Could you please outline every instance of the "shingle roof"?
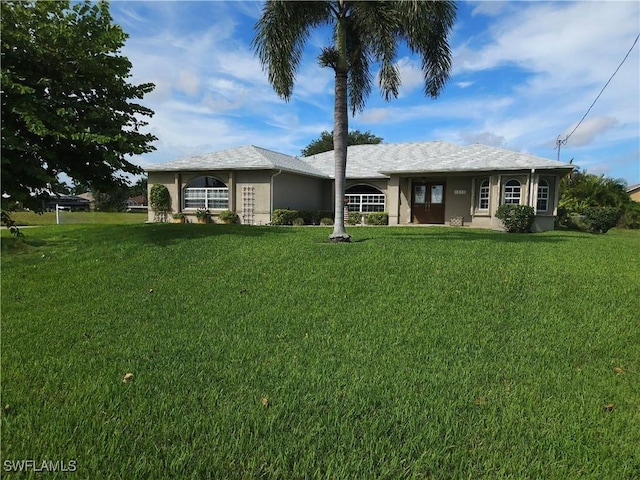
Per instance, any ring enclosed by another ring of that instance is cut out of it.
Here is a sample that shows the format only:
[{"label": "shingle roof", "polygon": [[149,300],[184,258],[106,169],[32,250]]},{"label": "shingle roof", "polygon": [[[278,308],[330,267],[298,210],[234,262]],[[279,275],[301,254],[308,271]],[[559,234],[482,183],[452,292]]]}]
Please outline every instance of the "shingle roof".
[{"label": "shingle roof", "polygon": [[146,167],[146,171],[198,171],[230,169],[235,170],[251,170],[270,169],[281,170],[313,176],[326,176],[312,165],[304,162],[298,158],[251,145],[233,148],[211,153],[193,156],[169,162]]},{"label": "shingle roof", "polygon": [[[367,145],[348,146],[347,178],[383,178],[395,173],[449,172],[536,169],[571,169],[572,165],[527,154],[479,144],[460,146],[438,141],[432,142]],[[328,176],[333,177],[334,161],[332,152],[326,152],[302,159],[316,167]]]},{"label": "shingle roof", "polygon": [[[365,145],[348,146],[347,178],[386,178],[393,173],[438,173],[476,171],[538,169],[541,170],[558,169],[568,171],[572,169],[572,165],[527,154],[479,144],[460,146],[444,142],[430,142]],[[170,162],[147,167],[146,171],[196,171],[230,169],[241,170],[268,169],[277,169],[306,175],[334,178],[334,152],[330,151],[308,157],[299,158],[254,146],[243,146],[217,152],[190,157]]]},{"label": "shingle roof", "polygon": [[629,194],[630,193],[636,190],[640,189],[640,184],[632,184],[634,185],[629,185],[626,190]]}]

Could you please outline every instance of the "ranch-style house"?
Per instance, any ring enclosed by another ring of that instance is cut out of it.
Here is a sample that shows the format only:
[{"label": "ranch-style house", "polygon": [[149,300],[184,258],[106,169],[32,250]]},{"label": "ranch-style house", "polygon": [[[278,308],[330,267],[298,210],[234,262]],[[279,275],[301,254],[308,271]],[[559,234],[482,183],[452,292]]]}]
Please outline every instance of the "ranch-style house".
[{"label": "ranch-style house", "polygon": [[[348,146],[345,204],[350,212],[387,212],[390,225],[427,224],[455,224],[481,228],[502,229],[502,222],[494,216],[498,206],[505,203],[533,206],[536,212],[533,231],[553,230],[557,210],[560,179],[573,170],[572,165],[527,154],[479,144],[460,146],[439,141],[431,142]],[[242,146],[213,153],[200,155],[147,167],[149,189],[155,184],[164,184],[172,196],[172,212],[183,212],[188,219],[193,220],[197,209],[208,209],[214,219],[221,211],[229,209],[237,213],[244,224],[264,225],[270,223],[273,209],[333,211],[334,155],[332,151],[308,157],[299,158],[254,146]],[[154,213],[149,211],[149,221],[153,221]]]}]

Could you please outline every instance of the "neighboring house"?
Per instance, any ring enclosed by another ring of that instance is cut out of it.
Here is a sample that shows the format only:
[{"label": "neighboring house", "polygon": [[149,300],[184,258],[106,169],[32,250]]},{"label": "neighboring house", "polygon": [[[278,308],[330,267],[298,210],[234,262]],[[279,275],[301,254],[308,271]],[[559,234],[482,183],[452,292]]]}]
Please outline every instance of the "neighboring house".
[{"label": "neighboring house", "polygon": [[640,202],[640,184],[630,185],[626,190],[632,200],[636,202]]},{"label": "neighboring house", "polygon": [[93,194],[90,192],[86,192],[84,193],[78,194],[77,196],[86,200],[89,202],[90,209],[91,211],[95,210],[95,200]]},{"label": "neighboring house", "polygon": [[[502,223],[494,216],[498,206],[504,203],[531,205],[537,210],[533,231],[552,230],[557,209],[560,179],[574,169],[572,165],[517,152],[478,144],[459,146],[443,142],[358,145],[348,147],[346,198],[349,211],[389,213],[389,225],[422,224],[464,224],[472,227],[502,229]],[[209,209],[214,216],[224,209],[234,210],[245,224],[268,224],[274,208],[333,211],[333,189],[334,157],[331,151],[301,159],[253,146],[244,146],[147,167],[148,185],[165,184],[171,193],[174,212],[181,211],[189,217],[195,214],[196,209]],[[149,212],[149,220],[153,222],[153,212]]]},{"label": "neighboring house", "polygon": [[87,199],[74,195],[57,194],[53,193],[44,205],[44,211],[56,211],[56,207],[61,210],[78,211],[90,211],[90,203]]},{"label": "neighboring house", "polygon": [[148,212],[148,203],[146,195],[139,195],[132,197],[128,198],[126,202],[127,212]]}]

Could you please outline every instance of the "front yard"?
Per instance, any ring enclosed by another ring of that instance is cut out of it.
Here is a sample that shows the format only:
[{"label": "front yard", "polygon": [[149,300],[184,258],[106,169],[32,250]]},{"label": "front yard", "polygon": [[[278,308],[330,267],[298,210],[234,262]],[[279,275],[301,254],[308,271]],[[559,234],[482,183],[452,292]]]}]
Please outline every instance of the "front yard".
[{"label": "front yard", "polygon": [[138,225],[46,226],[26,231],[25,242],[17,242],[2,231],[2,455],[4,475],[17,468],[16,460],[74,461],[80,478],[488,478],[629,479],[640,478],[640,232],[614,230],[603,236],[568,232],[520,235],[456,228],[351,227],[354,243],[335,245],[326,241],[331,228],[292,228],[203,225]]}]

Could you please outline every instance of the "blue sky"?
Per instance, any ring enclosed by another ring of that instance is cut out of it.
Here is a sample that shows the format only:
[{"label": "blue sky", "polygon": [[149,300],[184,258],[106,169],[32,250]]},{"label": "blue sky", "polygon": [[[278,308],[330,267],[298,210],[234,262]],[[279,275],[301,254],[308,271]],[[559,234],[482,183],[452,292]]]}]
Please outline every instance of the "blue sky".
[{"label": "blue sky", "polygon": [[[640,30],[640,2],[632,1],[544,2],[540,1],[458,2],[458,18],[450,39],[454,59],[451,78],[438,100],[423,96],[419,60],[402,47],[397,60],[403,83],[399,98],[386,103],[374,87],[364,111],[349,119],[351,129],[373,132],[387,143],[441,140],[462,145],[478,142],[557,160],[556,139],[566,137],[576,126],[631,47]],[[277,98],[250,46],[263,3],[243,1],[188,1],[112,1],[111,14],[130,36],[122,52],[133,62],[132,83],[155,82],[156,89],[142,103],[156,112],[147,129],[157,136],[156,151],[133,160],[143,166],[237,146],[251,144],[295,156],[324,130],[333,129],[333,71],[318,67],[316,59],[321,47],[329,43],[332,35],[326,30],[314,31],[309,39],[290,103]],[[572,162],[587,171],[624,179],[630,184],[640,183],[640,43],[635,47],[587,116],[560,151],[560,161]]]}]

